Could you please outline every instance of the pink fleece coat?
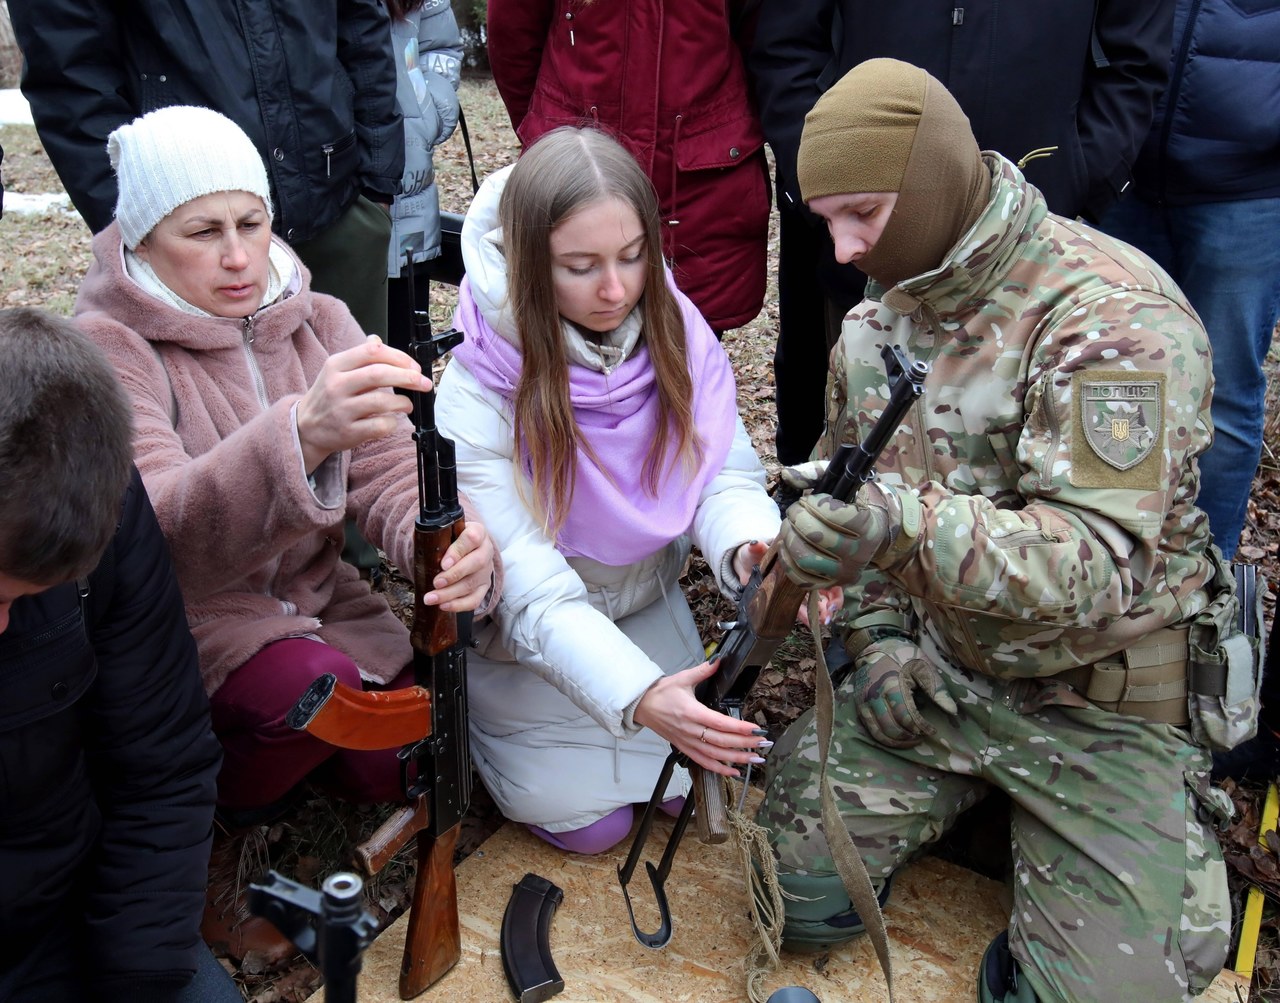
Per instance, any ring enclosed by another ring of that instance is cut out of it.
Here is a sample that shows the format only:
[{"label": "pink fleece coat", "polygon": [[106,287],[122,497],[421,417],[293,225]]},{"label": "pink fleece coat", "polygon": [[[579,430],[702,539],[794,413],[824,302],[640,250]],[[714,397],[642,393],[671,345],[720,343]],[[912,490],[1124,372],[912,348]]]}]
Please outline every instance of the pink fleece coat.
[{"label": "pink fleece coat", "polygon": [[296,261],[302,287],[246,320],[190,316],[157,300],[126,275],[118,226],[114,223],[93,239],[95,260],[79,290],[75,322],[109,355],[135,407],[135,457],[174,558],[208,693],[216,691],[229,674],[266,645],[283,638],[314,634],[352,658],[368,680],[389,682],[412,657],[406,629],[341,556],[344,518],[351,513],[365,536],[380,545],[400,568],[412,568],[412,530],[417,511],[416,458],[408,418],[394,434],[330,458],[317,471],[314,492],[306,477],[294,427],[293,407],[312,383],[329,355],[360,343],[364,335],[342,302],[309,290],[309,273]]}]

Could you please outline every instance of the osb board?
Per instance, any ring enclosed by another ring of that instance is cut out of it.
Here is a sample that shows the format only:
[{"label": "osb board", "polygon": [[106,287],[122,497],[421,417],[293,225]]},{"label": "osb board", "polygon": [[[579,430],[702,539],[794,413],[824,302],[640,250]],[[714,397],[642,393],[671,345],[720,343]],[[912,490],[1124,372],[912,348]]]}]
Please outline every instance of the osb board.
[{"label": "osb board", "polygon": [[[500,922],[513,885],[529,870],[548,878],[565,892],[551,927],[550,952],[567,988],[555,1000],[570,1003],[633,1001],[640,1003],[742,1003],[746,998],[741,963],[751,938],[746,895],[730,846],[705,846],[690,832],[680,847],[667,886],[674,927],[673,941],[662,951],[646,950],[634,940],[616,875],[630,842],[594,858],[562,853],[530,835],[522,826],[507,823],[457,868],[463,944],[460,963],[419,1000],[505,1003],[513,999],[504,977],[499,948]],[[885,915],[890,938],[896,998],[914,1003],[965,1003],[973,999],[977,965],[988,941],[1007,922],[997,882],[934,858],[924,858],[905,869],[897,878]],[[819,971],[814,956],[784,954],[784,967],[768,980],[769,991],[785,985],[806,985],[825,1003],[880,1003],[885,999],[884,984],[871,946],[865,937],[829,954]],[[359,988],[360,1003],[395,1003],[406,921],[403,917],[380,936],[366,953]],[[649,846],[656,862],[671,827],[664,816],[656,823]],[[640,868],[631,883],[638,911],[648,902],[649,884]],[[1207,1003],[1236,1003],[1221,978],[1202,998]],[[640,915],[642,926],[657,926],[650,916]],[[322,990],[311,1001],[323,1001]]]}]

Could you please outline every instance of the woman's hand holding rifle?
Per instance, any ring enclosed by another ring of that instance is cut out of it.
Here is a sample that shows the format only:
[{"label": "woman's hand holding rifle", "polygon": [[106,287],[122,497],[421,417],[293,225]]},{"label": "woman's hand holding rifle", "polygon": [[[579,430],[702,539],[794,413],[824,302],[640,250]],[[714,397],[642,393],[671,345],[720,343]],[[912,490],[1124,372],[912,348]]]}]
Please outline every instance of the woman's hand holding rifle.
[{"label": "woman's hand holding rifle", "polygon": [[410,398],[391,392],[395,388],[413,391],[430,391],[432,383],[412,356],[382,343],[376,335],[369,335],[363,343],[329,357],[312,385],[296,406],[296,423],[306,471],[309,476],[328,456],[389,435],[397,428],[400,418],[411,411]]}]

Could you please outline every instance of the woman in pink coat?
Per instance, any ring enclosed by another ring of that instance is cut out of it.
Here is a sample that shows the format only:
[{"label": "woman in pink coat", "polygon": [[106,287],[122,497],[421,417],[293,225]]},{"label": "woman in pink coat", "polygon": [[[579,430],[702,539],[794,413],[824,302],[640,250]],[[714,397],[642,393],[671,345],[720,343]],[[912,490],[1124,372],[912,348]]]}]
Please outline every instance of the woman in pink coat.
[{"label": "woman in pink coat", "polygon": [[596,125],[613,134],[641,165],[658,192],[664,252],[679,285],[717,333],[740,326],[757,316],[764,298],[770,193],[761,127],[750,96],[742,55],[748,27],[740,0],[488,0],[487,49],[495,81],[524,147],[560,125]]},{"label": "woman in pink coat", "polygon": [[[412,358],[363,333],[341,301],[310,291],[308,273],[290,249],[271,233],[271,201],[262,160],[239,126],[208,108],[170,107],[150,113],[112,132],[107,148],[120,183],[115,222],[94,238],[94,262],[79,291],[76,322],[108,353],[133,401],[135,457],[173,555],[212,708],[213,724],[226,752],[219,780],[219,805],[246,820],[277,804],[308,776],[338,794],[359,801],[395,800],[402,796],[394,751],[363,753],[336,749],[286,725],[283,717],[313,678],[328,671],[351,686],[399,686],[411,683],[409,634],[385,603],[340,557],[346,514],[402,568],[412,567],[412,526],[418,510],[416,460],[408,420],[409,399],[389,389],[424,390],[432,385]],[[427,601],[448,610],[484,610],[496,591],[493,548],[484,527],[468,517],[468,528],[449,550]]]}]

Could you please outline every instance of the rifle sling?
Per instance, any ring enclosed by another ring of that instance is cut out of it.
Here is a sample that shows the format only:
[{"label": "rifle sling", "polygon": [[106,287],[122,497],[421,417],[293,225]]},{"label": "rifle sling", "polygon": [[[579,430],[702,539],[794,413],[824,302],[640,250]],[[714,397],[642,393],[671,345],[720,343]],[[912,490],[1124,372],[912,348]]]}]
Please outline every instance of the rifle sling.
[{"label": "rifle sling", "polygon": [[817,730],[820,771],[818,781],[821,799],[823,829],[837,870],[854,907],[863,921],[885,976],[889,1003],[894,1003],[891,965],[887,934],[876,891],[872,885],[866,867],[856,849],[839,813],[827,774],[834,713],[834,691],[826,662],[818,626],[821,622],[818,605],[818,590],[813,590],[809,597],[809,622],[814,635],[818,665],[815,674],[815,719]]}]

